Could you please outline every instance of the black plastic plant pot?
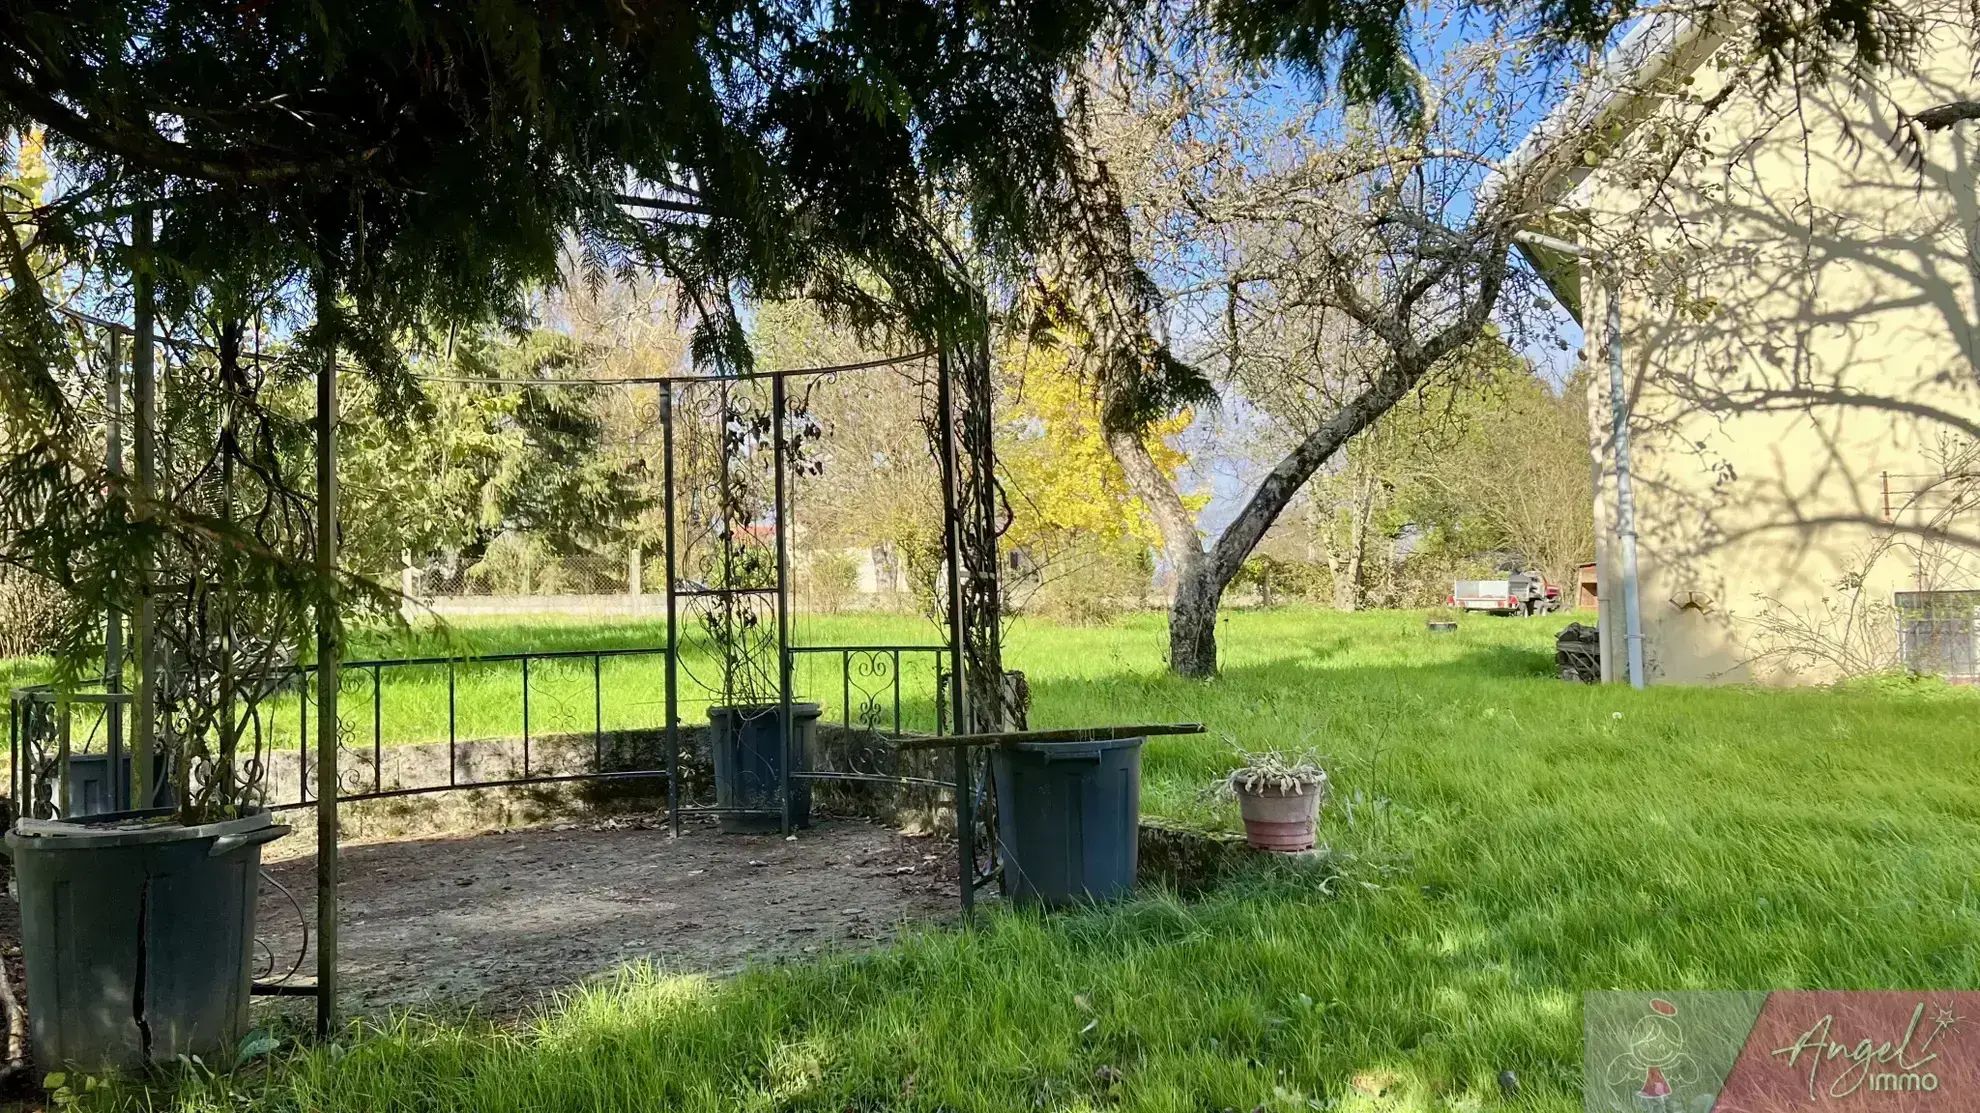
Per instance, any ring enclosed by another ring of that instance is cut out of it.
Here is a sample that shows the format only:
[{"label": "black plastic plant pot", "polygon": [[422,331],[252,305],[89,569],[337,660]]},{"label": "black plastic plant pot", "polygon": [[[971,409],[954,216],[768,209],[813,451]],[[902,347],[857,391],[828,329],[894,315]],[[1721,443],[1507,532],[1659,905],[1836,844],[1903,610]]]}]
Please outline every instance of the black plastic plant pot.
[{"label": "black plastic plant pot", "polygon": [[260,847],[290,832],[264,812],[216,823],[185,827],[153,813],[125,813],[73,821],[22,820],[5,838],[18,890],[35,1061],[45,1070],[130,1070],[195,1054],[223,1064],[247,1028]]},{"label": "black plastic plant pot", "polygon": [[997,747],[992,754],[997,803],[997,839],[1004,894],[1016,902],[1058,906],[1119,898],[1133,889],[1137,864],[1142,738],[1091,742],[1026,742]]},{"label": "black plastic plant pot", "polygon": [[[783,730],[780,704],[714,706],[709,709],[715,786],[721,831],[732,833],[761,833],[782,830],[784,810],[779,794],[783,771]],[[793,773],[808,771],[821,707],[816,703],[795,702],[790,705],[792,724],[791,747]],[[793,827],[811,826],[811,781],[793,777],[789,785],[789,815]]]}]

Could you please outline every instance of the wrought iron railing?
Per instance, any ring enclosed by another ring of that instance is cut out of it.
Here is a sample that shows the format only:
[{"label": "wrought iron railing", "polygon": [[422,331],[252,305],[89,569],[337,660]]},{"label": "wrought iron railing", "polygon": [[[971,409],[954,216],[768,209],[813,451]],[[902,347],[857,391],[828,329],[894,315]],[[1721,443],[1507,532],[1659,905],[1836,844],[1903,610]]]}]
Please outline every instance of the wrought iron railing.
[{"label": "wrought iron railing", "polygon": [[[42,820],[109,811],[128,782],[127,759],[120,734],[129,693],[96,690],[61,693],[48,684],[12,688],[9,705],[9,797],[21,815]],[[79,738],[76,730],[78,709],[86,721]]]},{"label": "wrought iron railing", "polygon": [[[656,700],[616,699],[609,727],[606,712],[606,665],[655,660],[664,670],[667,652],[664,648],[624,648],[497,654],[473,657],[430,657],[347,661],[339,665],[340,710],[348,711],[356,701],[361,718],[340,714],[338,746],[355,759],[348,771],[339,761],[340,800],[351,802],[450,791],[603,780],[676,777],[673,765],[659,761],[609,769],[606,746],[628,734],[664,731],[664,705]],[[314,666],[297,666],[295,796],[270,793],[273,808],[304,807],[314,802],[311,725]],[[483,698],[474,701],[469,723],[463,725],[462,686],[464,675],[479,681],[491,671],[509,671],[515,677],[513,717],[485,705],[491,684],[473,683]],[[397,686],[402,694],[444,684],[445,700],[431,699],[391,738],[386,726],[387,693]],[[387,780],[388,754],[427,754],[410,748],[444,746],[444,780],[438,762],[422,777],[416,761],[402,760],[400,774]],[[565,679],[574,671],[580,679],[579,692],[544,690],[545,673]],[[590,767],[571,771],[570,755],[589,736]],[[490,758],[509,759],[507,775],[489,775]],[[544,719],[546,695],[550,696],[551,723]],[[544,754],[545,742],[554,743],[555,755]],[[444,708],[444,733],[438,726]]]},{"label": "wrought iron railing", "polygon": [[[683,738],[700,726],[695,705],[710,702],[688,692],[670,733],[661,682],[668,652],[663,648],[625,648],[345,661],[340,667],[339,801],[356,802],[451,791],[642,779],[679,785]],[[953,790],[954,777],[901,759],[900,740],[949,733],[946,692],[949,651],[941,645],[890,644],[798,647],[791,652],[799,685],[818,692],[837,731],[830,743],[792,763],[796,779],[865,781]],[[101,813],[128,799],[129,773],[108,774],[112,760],[129,763],[121,728],[129,717],[130,692],[86,691],[63,694],[46,685],[14,688],[10,702],[10,796],[26,814],[48,817]],[[313,665],[288,668],[260,711],[252,759],[266,805],[278,811],[314,805],[316,749]],[[669,794],[676,811],[712,810],[709,803]],[[167,779],[159,767],[146,781],[154,786]]]},{"label": "wrought iron railing", "polygon": [[[955,782],[904,766],[898,744],[902,739],[949,733],[944,699],[948,647],[931,645],[795,646],[791,651],[794,661],[808,658],[838,661],[838,736],[835,746],[822,747],[794,774],[801,779],[862,781],[952,789]],[[928,681],[924,705],[918,701],[912,711],[903,694],[903,677],[917,664],[923,664]],[[793,673],[802,676],[803,670],[794,666]]]}]

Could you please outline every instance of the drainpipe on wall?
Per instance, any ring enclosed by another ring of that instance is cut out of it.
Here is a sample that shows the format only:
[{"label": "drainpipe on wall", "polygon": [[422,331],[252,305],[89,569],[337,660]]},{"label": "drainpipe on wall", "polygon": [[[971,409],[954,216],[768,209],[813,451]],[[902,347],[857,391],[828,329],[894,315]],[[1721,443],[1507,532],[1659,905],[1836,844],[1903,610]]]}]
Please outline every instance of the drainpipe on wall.
[{"label": "drainpipe on wall", "polygon": [[1612,276],[1606,293],[1610,384],[1615,464],[1617,477],[1617,529],[1621,552],[1625,622],[1626,654],[1629,682],[1633,688],[1641,689],[1645,685],[1633,492],[1629,448],[1628,409],[1624,375],[1620,281]]},{"label": "drainpipe on wall", "polygon": [[[1614,452],[1617,486],[1616,525],[1621,557],[1627,673],[1630,686],[1641,690],[1645,685],[1634,504],[1629,447],[1628,404],[1624,372],[1620,281],[1612,274],[1606,288],[1608,357]],[[1591,262],[1596,254],[1581,245],[1536,233],[1522,232],[1516,236],[1517,241]]]}]

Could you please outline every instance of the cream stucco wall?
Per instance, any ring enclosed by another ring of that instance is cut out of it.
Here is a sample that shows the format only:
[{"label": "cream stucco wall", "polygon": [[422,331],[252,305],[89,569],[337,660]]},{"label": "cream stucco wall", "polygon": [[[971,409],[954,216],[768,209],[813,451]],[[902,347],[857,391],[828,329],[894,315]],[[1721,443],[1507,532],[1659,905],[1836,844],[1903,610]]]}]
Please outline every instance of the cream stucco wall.
[{"label": "cream stucco wall", "polygon": [[[1980,287],[1974,160],[1980,153],[1980,122],[1926,138],[1921,169],[1893,144],[1898,112],[1971,96],[1973,25],[1958,17],[1934,30],[1922,72],[1886,75],[1877,88],[1829,87],[1731,95],[1700,133],[1710,157],[1679,169],[1654,197],[1628,157],[1590,175],[1576,193],[1604,240],[1628,244],[1622,303],[1647,671],[1651,682],[1812,682],[1897,662],[1894,591],[1980,587],[1980,515],[1959,503],[1980,496],[1980,482],[1955,478],[1964,469],[1980,473],[1980,377],[1976,377],[1976,287]],[[1622,679],[1623,621],[1607,379],[1606,281],[1587,270],[1582,277],[1588,358],[1600,372],[1591,400],[1591,452],[1600,471],[1596,502],[1605,653],[1613,679]],[[1688,87],[1708,98],[1727,78],[1708,60]]]}]

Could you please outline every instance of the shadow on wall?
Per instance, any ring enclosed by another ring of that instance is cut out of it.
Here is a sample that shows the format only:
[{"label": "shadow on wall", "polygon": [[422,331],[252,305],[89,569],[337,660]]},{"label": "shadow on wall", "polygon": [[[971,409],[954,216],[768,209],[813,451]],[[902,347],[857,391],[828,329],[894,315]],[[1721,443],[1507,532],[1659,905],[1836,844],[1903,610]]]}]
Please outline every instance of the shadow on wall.
[{"label": "shadow on wall", "polygon": [[[1955,129],[1925,138],[1911,164],[1897,113],[1964,97],[1973,58],[1965,42],[1948,40],[1922,50],[1928,72],[1888,77],[1870,86],[1731,96],[1709,119],[1697,108],[1702,151],[1679,161],[1645,208],[1627,210],[1615,192],[1597,195],[1599,209],[1630,213],[1637,256],[1654,262],[1627,278],[1624,307],[1646,648],[1653,679],[1819,681],[1900,666],[1896,592],[1980,588],[1980,327],[1974,310],[1980,285],[1979,210],[1974,163],[1980,128]],[[1616,498],[1605,389],[1594,410],[1604,477],[1599,514],[1609,519]],[[1707,70],[1698,74],[1701,91],[1727,76]],[[1618,591],[1603,604],[1620,630]],[[1613,551],[1603,572],[1607,583],[1620,582]]]}]

